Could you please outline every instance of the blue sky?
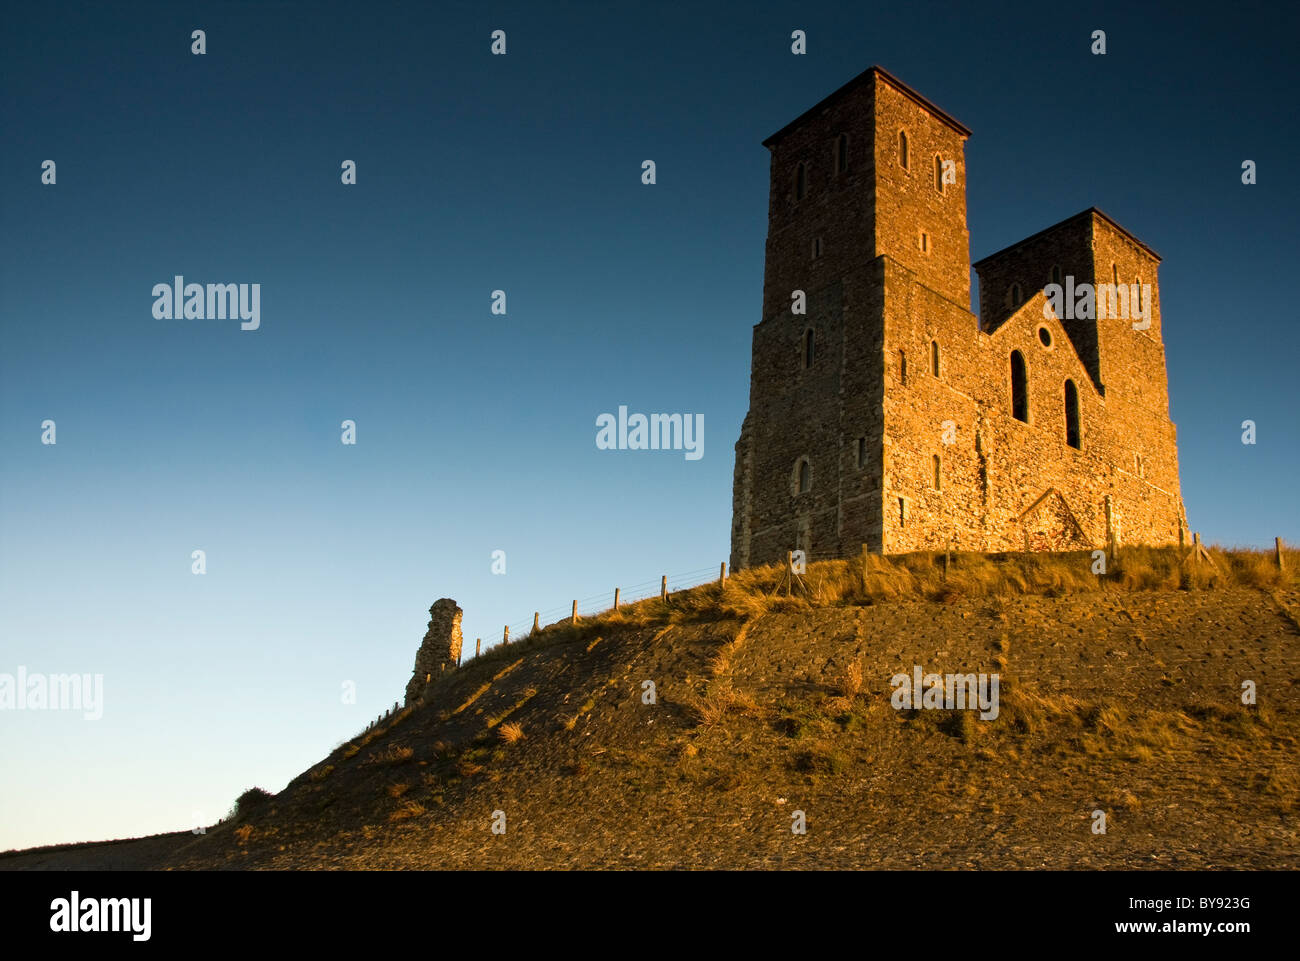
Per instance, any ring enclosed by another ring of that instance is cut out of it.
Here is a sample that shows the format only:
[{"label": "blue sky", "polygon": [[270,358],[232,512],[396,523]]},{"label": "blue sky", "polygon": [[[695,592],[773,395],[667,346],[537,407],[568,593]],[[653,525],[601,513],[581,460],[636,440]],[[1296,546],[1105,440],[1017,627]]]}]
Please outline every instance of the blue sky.
[{"label": "blue sky", "polygon": [[[156,832],[216,818],[251,784],[275,790],[402,695],[432,601],[450,595],[463,606],[468,644],[577,598],[716,565],[728,555],[733,446],[747,405],[751,328],[759,318],[769,170],[763,139],[869,65],[877,62],[968,125],[968,217],[975,260],[1094,204],[1159,251],[1164,331],[1188,518],[1210,542],[1262,545],[1300,535],[1290,489],[1299,472],[1293,292],[1297,243],[1295,13],[1262,6],[1001,6],[994,14],[941,5],[783,4],[450,4],[134,4],[7,9],[0,35],[0,324],[0,672],[103,673],[104,718],[49,711],[0,712],[0,848]],[[618,409],[704,414],[704,455],[597,450],[595,417]],[[261,283],[261,329],[241,332],[237,320],[155,320],[151,288],[179,274],[196,283]],[[507,31],[507,56],[489,55],[491,30]],[[808,31],[808,55],[789,53],[794,28]],[[1108,54],[1091,56],[1089,34],[1106,29]],[[1242,160],[1258,162],[1258,185],[1240,184]],[[507,291],[507,315],[489,313],[492,290]],[[1240,444],[1242,420],[1258,423],[1257,445]],[[357,445],[340,444],[342,420],[357,422]],[[357,185],[339,183],[344,159],[357,161]],[[194,28],[206,30],[207,54],[189,53]],[[57,185],[40,184],[43,160],[56,160]],[[43,420],[57,422],[57,445],[40,444]],[[639,181],[645,158],[658,164],[654,187]],[[506,575],[491,574],[492,550],[506,551]],[[191,551],[202,549],[208,573],[191,574]],[[342,704],[343,682],[356,682],[357,704]]]}]

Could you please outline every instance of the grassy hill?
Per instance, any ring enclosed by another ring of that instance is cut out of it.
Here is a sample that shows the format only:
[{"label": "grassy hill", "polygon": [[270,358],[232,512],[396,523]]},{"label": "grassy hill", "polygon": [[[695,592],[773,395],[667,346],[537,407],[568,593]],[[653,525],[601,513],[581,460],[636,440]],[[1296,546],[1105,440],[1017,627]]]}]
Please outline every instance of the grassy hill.
[{"label": "grassy hill", "polygon": [[[1285,575],[1266,553],[1213,551],[1214,565],[1186,566],[1177,551],[1133,548],[1096,577],[1090,555],[954,555],[945,577],[942,554],[815,563],[787,595],[780,570],[764,568],[573,624],[562,623],[469,662],[432,685],[424,703],[345,743],[285,787],[208,832],[144,838],[134,865],[171,868],[456,868],[669,867],[922,868],[1299,867],[1296,680],[1300,673],[1298,555],[1289,552]],[[935,673],[998,673],[1000,713],[988,721],[971,711],[899,710],[892,707],[890,678],[918,666]],[[97,851],[124,855],[121,843],[13,853],[0,859],[7,868],[106,866]],[[1258,704],[1241,704],[1242,682],[1254,681]],[[1096,810],[1106,812],[1106,834],[1092,833]],[[807,834],[792,833],[795,811],[803,812]],[[494,812],[504,812],[505,834],[493,834]]]}]

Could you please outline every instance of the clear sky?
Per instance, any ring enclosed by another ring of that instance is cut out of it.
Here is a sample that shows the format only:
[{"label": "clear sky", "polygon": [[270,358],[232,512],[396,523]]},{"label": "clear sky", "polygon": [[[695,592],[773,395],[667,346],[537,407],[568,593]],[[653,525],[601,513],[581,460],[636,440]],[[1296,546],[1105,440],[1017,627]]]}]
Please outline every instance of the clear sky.
[{"label": "clear sky", "polygon": [[[1265,546],[1277,534],[1297,541],[1297,251],[1296,8],[1234,4],[1027,6],[765,3],[724,5],[644,3],[303,3],[11,5],[0,26],[0,672],[103,674],[103,719],[62,711],[0,711],[0,848],[175,830],[218,817],[252,784],[275,791],[401,696],[434,599],[450,595],[464,608],[468,646],[547,609],[670,574],[716,568],[728,553],[733,447],[747,406],[751,327],[760,319],[769,159],[760,141],[865,68],[877,62],[968,126],[968,217],[975,260],[1095,204],[1157,250],[1172,404],[1189,522],[1210,541]],[[597,450],[595,418],[618,409],[704,415],[704,455]],[[236,320],[156,320],[151,289],[179,274],[194,283],[260,283],[260,329],[244,332]],[[490,55],[492,30],[506,30],[507,55]],[[793,29],[807,31],[808,54],[790,54]],[[1258,184],[1240,183],[1244,159],[1258,162]],[[1107,31],[1106,56],[1088,52],[1096,28]],[[191,54],[191,30],[206,30],[206,55]],[[1257,422],[1257,445],[1241,444],[1242,420]],[[356,421],[357,444],[340,443],[342,420]],[[494,289],[507,292],[507,314],[489,312]],[[342,161],[357,162],[357,184],[340,183]],[[642,160],[656,161],[657,184],[641,184]],[[44,160],[56,161],[57,184],[40,183]],[[207,574],[192,574],[192,551],[206,551]],[[44,420],[55,420],[57,444],[41,444]],[[492,551],[505,550],[506,574],[492,574]]]}]

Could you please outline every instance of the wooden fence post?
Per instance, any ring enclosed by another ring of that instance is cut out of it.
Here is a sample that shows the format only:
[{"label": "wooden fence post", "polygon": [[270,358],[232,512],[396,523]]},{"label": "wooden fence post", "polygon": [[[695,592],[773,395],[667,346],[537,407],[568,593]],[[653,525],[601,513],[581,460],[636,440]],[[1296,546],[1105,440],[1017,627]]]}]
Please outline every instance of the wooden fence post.
[{"label": "wooden fence post", "polygon": [[727,562],[721,562],[719,584],[725,586],[727,575]]},{"label": "wooden fence post", "polygon": [[576,625],[578,621],[577,606],[577,602],[575,598],[572,603],[571,623]]},{"label": "wooden fence post", "polygon": [[615,588],[614,595],[614,601],[613,608],[617,611],[619,607],[620,592],[620,588]]},{"label": "wooden fence post", "polygon": [[536,634],[540,631],[539,622],[539,612],[535,612],[532,633]]},{"label": "wooden fence post", "polygon": [[666,601],[667,597],[667,579],[666,575],[661,575],[661,601]]},{"label": "wooden fence post", "polygon": [[503,627],[503,645],[509,645],[509,625]]},{"label": "wooden fence post", "polygon": [[793,551],[787,551],[786,566],[786,596],[789,597],[791,593],[793,577]]},{"label": "wooden fence post", "polygon": [[479,657],[481,650],[481,637],[476,639],[476,649],[475,658]]}]

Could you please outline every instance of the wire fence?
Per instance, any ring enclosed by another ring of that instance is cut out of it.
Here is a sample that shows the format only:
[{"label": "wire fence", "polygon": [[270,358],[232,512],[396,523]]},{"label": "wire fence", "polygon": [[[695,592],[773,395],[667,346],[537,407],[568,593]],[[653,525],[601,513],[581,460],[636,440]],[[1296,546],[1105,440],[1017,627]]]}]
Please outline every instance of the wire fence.
[{"label": "wire fence", "polygon": [[476,639],[483,641],[482,653],[497,647],[505,640],[507,633],[510,640],[521,639],[531,633],[535,623],[540,628],[569,618],[576,614],[579,618],[593,616],[613,609],[617,591],[617,604],[621,606],[659,596],[664,592],[671,594],[724,578],[725,564],[673,574],[665,575],[624,587],[615,587],[587,597],[573,599],[569,603],[545,610],[536,611],[525,618],[506,625],[501,637]]},{"label": "wire fence", "polygon": [[[541,610],[507,625],[499,637],[476,639],[475,654],[466,653],[464,659],[469,659],[479,652],[478,642],[484,642],[480,650],[484,653],[501,645],[508,637],[510,641],[522,639],[531,633],[535,626],[542,628],[573,617],[590,617],[612,610],[616,603],[621,606],[667,594],[671,594],[716,581],[725,580],[727,566],[723,563],[716,567],[712,566],[658,577],[625,587],[616,587],[545,610]],[[804,551],[802,559],[803,564],[840,558],[837,554]],[[796,550],[793,560],[797,572],[801,559]]]}]

